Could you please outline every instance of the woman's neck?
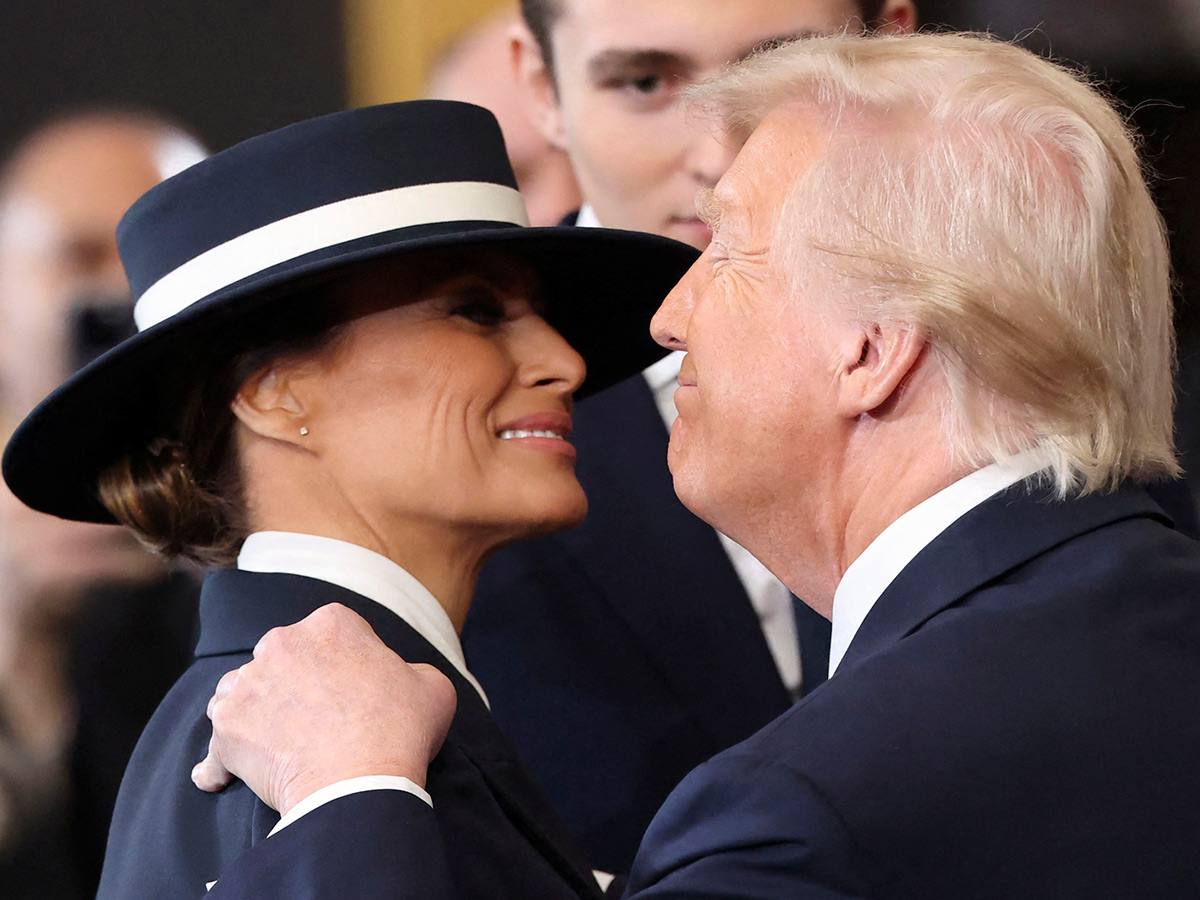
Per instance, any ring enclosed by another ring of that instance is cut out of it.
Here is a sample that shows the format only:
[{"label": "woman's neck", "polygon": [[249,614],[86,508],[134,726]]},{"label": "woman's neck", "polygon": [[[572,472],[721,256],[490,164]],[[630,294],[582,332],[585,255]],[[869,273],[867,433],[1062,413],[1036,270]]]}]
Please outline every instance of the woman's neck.
[{"label": "woman's neck", "polygon": [[260,516],[254,516],[254,531],[280,531],[312,535],[340,540],[375,552],[397,564],[429,591],[450,618],[456,632],[460,632],[467,615],[480,569],[491,547],[466,535],[447,533],[447,529],[413,526],[386,531],[369,527],[360,521],[335,521],[322,517],[300,516]]}]

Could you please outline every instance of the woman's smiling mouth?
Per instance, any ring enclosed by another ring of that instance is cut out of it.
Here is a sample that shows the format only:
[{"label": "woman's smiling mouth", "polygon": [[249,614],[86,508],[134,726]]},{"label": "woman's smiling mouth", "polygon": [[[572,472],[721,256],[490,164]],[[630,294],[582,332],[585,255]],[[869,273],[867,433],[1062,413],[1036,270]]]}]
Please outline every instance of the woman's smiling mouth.
[{"label": "woman's smiling mouth", "polygon": [[518,446],[557,453],[575,458],[575,447],[567,441],[572,429],[571,417],[565,413],[539,413],[522,417],[507,423],[496,432],[498,439],[507,442],[515,442]]}]

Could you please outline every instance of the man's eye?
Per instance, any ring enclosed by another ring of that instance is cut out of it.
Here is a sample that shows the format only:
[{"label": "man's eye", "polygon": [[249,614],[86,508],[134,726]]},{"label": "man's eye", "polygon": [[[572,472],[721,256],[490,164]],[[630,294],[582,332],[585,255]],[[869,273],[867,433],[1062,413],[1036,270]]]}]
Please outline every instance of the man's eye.
[{"label": "man's eye", "polygon": [[639,78],[633,79],[629,82],[629,87],[633,90],[640,94],[649,95],[656,93],[664,86],[664,80],[662,76],[658,75],[646,75]]},{"label": "man's eye", "polygon": [[461,302],[452,309],[452,315],[464,318],[479,325],[487,327],[493,327],[500,324],[504,320],[505,314],[503,306],[499,301],[488,299],[474,299]]},{"label": "man's eye", "polygon": [[665,74],[653,73],[645,73],[615,77],[608,85],[640,107],[656,108],[673,101],[676,86],[675,79]]}]

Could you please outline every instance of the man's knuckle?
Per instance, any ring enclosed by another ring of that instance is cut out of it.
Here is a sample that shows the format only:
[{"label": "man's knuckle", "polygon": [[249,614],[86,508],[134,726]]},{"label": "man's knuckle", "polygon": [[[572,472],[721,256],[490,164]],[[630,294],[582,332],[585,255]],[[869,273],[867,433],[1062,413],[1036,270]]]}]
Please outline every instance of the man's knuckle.
[{"label": "man's knuckle", "polygon": [[253,655],[256,659],[268,657],[282,650],[287,644],[286,627],[275,627],[266,632],[259,640],[253,649]]}]

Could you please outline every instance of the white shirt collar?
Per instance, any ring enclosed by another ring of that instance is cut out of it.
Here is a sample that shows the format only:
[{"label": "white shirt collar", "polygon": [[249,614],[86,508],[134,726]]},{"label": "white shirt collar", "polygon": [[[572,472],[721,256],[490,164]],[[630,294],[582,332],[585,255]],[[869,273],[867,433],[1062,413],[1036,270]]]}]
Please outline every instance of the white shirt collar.
[{"label": "white shirt collar", "polygon": [[594,208],[590,204],[584,203],[580,209],[576,220],[575,227],[604,227],[599,220]]},{"label": "white shirt collar", "polygon": [[900,572],[929,544],[960,517],[992,496],[1044,468],[1044,457],[1031,450],[1016,455],[1001,463],[994,463],[969,474],[920,503],[888,525],[849,566],[836,588],[833,605],[829,676],[832,677],[862,623],[878,599]]},{"label": "white shirt collar", "polygon": [[332,538],[291,532],[265,531],[252,534],[244,542],[236,563],[239,570],[263,573],[283,573],[310,577],[345,588],[382,605],[406,622],[446,658],[475,689],[487,706],[488,701],[483,689],[467,669],[461,643],[448,615],[431,593],[407,571],[386,557],[360,546]]}]

